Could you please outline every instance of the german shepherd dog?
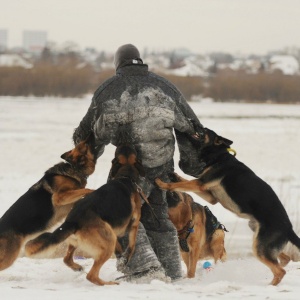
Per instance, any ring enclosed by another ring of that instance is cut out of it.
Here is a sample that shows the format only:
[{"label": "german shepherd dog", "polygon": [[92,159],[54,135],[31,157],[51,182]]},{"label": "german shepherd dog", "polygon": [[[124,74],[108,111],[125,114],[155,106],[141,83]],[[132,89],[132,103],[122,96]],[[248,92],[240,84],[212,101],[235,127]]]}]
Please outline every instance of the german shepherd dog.
[{"label": "german shepherd dog", "polygon": [[[45,233],[30,241],[26,245],[25,250],[27,255],[31,257],[37,257],[41,254],[52,250],[60,243],[66,240],[69,244],[67,253],[64,259],[64,263],[75,271],[81,271],[82,267],[73,261],[73,257],[74,251],[79,248],[90,257],[94,259],[94,264],[85,278],[96,285],[111,285],[119,283],[112,281],[105,281],[99,278],[99,273],[102,266],[112,255],[115,252],[117,256],[122,256],[128,262],[133,254],[135,247],[135,243],[141,212],[141,200],[138,187],[136,183],[140,175],[145,176],[144,170],[133,146],[129,144],[122,144],[117,147],[110,172],[110,180],[105,184],[76,203],[66,218],[65,222],[52,233]],[[122,236],[128,231],[129,243],[125,253],[118,241],[118,237]]]},{"label": "german shepherd dog", "polygon": [[46,171],[43,177],[35,184],[8,209],[0,219],[0,270],[10,267],[20,254],[23,246],[28,240],[49,229],[64,219],[71,209],[74,203],[86,194],[93,191],[85,188],[87,181],[87,177],[94,172],[96,160],[92,150],[93,148],[93,135],[87,139],[81,142],[72,150],[65,153],[60,157],[68,162],[61,162],[55,165]]},{"label": "german shepherd dog", "polygon": [[173,192],[167,191],[168,212],[170,220],[173,222],[178,232],[178,236],[182,258],[187,268],[187,277],[191,278],[195,277],[196,268],[198,260],[210,258],[214,259],[215,263],[220,259],[223,263],[226,259],[226,251],[224,245],[224,241],[226,228],[222,225],[206,206],[204,207],[198,203],[194,202],[193,198],[189,194],[180,192]]},{"label": "german shepherd dog", "polygon": [[[251,228],[254,232],[253,249],[255,256],[270,269],[274,276],[270,284],[275,285],[279,284],[286,272],[283,268],[290,260],[289,256],[282,252],[288,241],[289,241],[300,249],[300,240],[294,231],[286,211],[279,199],[271,187],[254,173],[251,169],[238,160],[230,152],[231,141],[218,135],[212,130],[204,128],[204,141],[196,135],[185,135],[181,137],[185,138],[188,137],[192,142],[199,153],[199,161],[203,168],[197,179],[189,181],[177,176],[181,182],[169,183],[165,183],[158,179],[155,182],[163,189],[173,191],[187,191],[194,192],[205,200],[212,204],[220,203],[225,208],[241,217],[250,219],[249,224],[252,224]],[[181,138],[180,133],[177,138]]]}]

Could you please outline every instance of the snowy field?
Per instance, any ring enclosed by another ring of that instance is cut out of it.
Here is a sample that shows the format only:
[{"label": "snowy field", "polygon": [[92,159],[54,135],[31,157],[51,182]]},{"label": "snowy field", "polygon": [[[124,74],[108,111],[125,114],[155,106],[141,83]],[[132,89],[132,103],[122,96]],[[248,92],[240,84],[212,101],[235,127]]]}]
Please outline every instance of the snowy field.
[{"label": "snowy field", "polygon": [[[102,299],[227,299],[249,298],[254,299],[299,299],[300,289],[300,262],[291,262],[286,268],[287,274],[277,288],[268,285],[272,278],[271,272],[251,255],[251,233],[246,221],[238,218],[218,205],[209,207],[229,231],[226,235],[225,246],[228,253],[228,262],[215,265],[213,271],[207,272],[202,267],[203,262],[199,261],[195,279],[185,279],[172,283],[166,283],[155,279],[150,283],[138,284],[122,282],[119,286],[98,287],[85,280],[86,272],[76,273],[64,265],[61,258],[36,260],[23,257],[19,258],[11,268],[0,272],[0,281],[1,299],[70,299],[77,300],[85,298],[92,299],[98,297]],[[237,152],[237,158],[246,164],[271,185],[280,197],[294,225],[295,231],[300,235],[300,160],[299,156],[300,136],[300,106],[294,105],[201,103],[190,103],[204,126],[212,129],[221,135],[234,141],[232,146]],[[33,184],[41,178],[45,170],[60,161],[60,155],[73,147],[71,138],[73,130],[86,112],[90,102],[89,98],[83,99],[26,98],[0,97],[0,145],[1,149],[0,164],[0,216]],[[114,153],[114,147],[109,145],[97,163],[97,171],[89,178],[88,187],[96,188],[105,183]],[[106,280],[111,280],[121,275],[116,269],[114,259],[110,259],[101,270],[101,277]],[[87,259],[80,259],[79,263],[89,270],[93,260]],[[290,250],[295,260],[299,259],[298,251]],[[195,200],[202,204],[207,205],[202,199],[192,194]],[[178,153],[176,152],[174,161],[178,163]],[[176,165],[177,173],[183,174]],[[184,272],[186,267],[182,264]]]}]

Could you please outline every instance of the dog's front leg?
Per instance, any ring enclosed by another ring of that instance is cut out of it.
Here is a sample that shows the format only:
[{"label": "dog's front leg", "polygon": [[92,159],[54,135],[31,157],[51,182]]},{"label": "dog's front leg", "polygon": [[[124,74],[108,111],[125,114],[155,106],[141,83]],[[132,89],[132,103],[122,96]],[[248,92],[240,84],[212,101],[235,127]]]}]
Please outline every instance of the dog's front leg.
[{"label": "dog's front leg", "polygon": [[197,179],[189,181],[171,182],[164,182],[162,181],[158,178],[156,178],[155,181],[156,183],[161,189],[170,191],[191,192],[198,192],[200,189],[200,187]]},{"label": "dog's front leg", "polygon": [[129,237],[128,247],[126,250],[126,254],[127,260],[128,262],[131,258],[134,252],[136,243],[136,239],[138,231],[138,227],[140,222],[141,212],[141,202],[139,193],[135,193],[132,198],[133,213],[132,214],[131,224],[129,228],[129,233],[128,237]]},{"label": "dog's front leg", "polygon": [[137,233],[138,231],[139,219],[138,222],[134,222],[134,223],[131,227],[129,233],[129,240],[128,249],[127,247],[125,254],[127,259],[127,263],[130,260],[134,252],[135,248]]},{"label": "dog's front leg", "polygon": [[204,200],[213,205],[217,204],[218,202],[218,200],[208,191],[204,191],[202,192],[195,192],[196,194]]},{"label": "dog's front leg", "polygon": [[115,253],[117,260],[117,270],[123,273],[125,269],[127,264],[131,258],[134,252],[135,248],[136,239],[138,226],[131,226],[129,230],[128,237],[128,245],[124,252],[123,248],[118,240],[117,240],[115,249]]},{"label": "dog's front leg", "polygon": [[189,192],[193,192],[197,194],[197,195],[205,200],[211,204],[215,205],[219,201],[211,194],[209,190],[206,189],[205,185],[202,185],[199,179],[189,180],[191,181],[171,182],[167,183],[162,181],[158,178],[154,180],[156,183],[161,189],[170,191]]},{"label": "dog's front leg", "polygon": [[178,174],[176,172],[172,172],[174,173],[169,174],[169,176],[172,182],[183,182],[190,181],[182,177]]},{"label": "dog's front leg", "polygon": [[53,205],[60,206],[72,203],[77,201],[87,194],[88,194],[94,191],[95,190],[89,189],[87,189],[83,188],[85,189],[70,190],[64,191],[60,191],[62,190],[53,193],[52,198]]}]

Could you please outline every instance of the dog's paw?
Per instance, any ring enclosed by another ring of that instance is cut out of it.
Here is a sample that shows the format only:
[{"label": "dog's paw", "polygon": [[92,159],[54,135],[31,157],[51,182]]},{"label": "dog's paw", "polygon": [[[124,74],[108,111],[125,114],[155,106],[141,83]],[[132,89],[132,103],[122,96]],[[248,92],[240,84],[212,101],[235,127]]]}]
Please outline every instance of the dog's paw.
[{"label": "dog's paw", "polygon": [[157,178],[155,179],[155,183],[156,183],[158,187],[163,188],[165,187],[165,184],[161,179]]},{"label": "dog's paw", "polygon": [[73,271],[78,272],[84,271],[84,269],[81,265],[74,263],[74,265],[73,263],[71,267],[70,265],[70,267]]}]

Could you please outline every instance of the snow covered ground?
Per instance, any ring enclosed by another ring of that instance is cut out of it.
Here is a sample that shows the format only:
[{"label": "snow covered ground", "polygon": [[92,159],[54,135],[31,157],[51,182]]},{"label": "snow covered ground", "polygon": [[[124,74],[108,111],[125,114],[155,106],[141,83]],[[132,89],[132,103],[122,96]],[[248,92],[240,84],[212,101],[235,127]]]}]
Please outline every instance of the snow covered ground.
[{"label": "snow covered ground", "polygon": [[[238,218],[218,205],[209,207],[229,231],[226,235],[225,244],[228,254],[228,262],[215,265],[213,270],[208,272],[202,268],[203,261],[199,262],[195,279],[183,279],[173,283],[166,283],[155,279],[149,284],[122,283],[118,286],[96,287],[84,278],[92,263],[90,259],[79,259],[87,271],[80,273],[75,273],[64,265],[61,258],[36,260],[23,257],[19,258],[11,268],[0,272],[0,281],[1,299],[67,299],[75,300],[84,298],[119,299],[227,299],[247,298],[258,299],[299,299],[300,289],[300,262],[291,262],[286,268],[287,273],[282,282],[277,287],[269,286],[272,276],[271,272],[251,255],[251,233],[246,221]],[[203,125],[234,141],[233,147],[237,152],[237,158],[246,164],[271,185],[281,198],[298,234],[300,234],[299,214],[300,210],[300,161],[299,157],[300,133],[300,106],[294,105],[203,103],[190,103]],[[0,97],[0,216],[34,183],[41,177],[46,169],[60,161],[60,155],[73,147],[71,137],[73,131],[85,113],[90,103],[90,99],[24,98]],[[89,178],[88,187],[96,188],[105,183],[115,148],[109,145],[97,163],[97,171]],[[116,270],[114,259],[110,259],[101,270],[101,277],[107,281],[122,275]],[[202,204],[207,205],[201,198],[193,195],[195,200]],[[298,251],[294,251],[294,257],[299,258]],[[177,151],[174,162],[178,161]],[[177,167],[177,173],[183,174]]]}]

